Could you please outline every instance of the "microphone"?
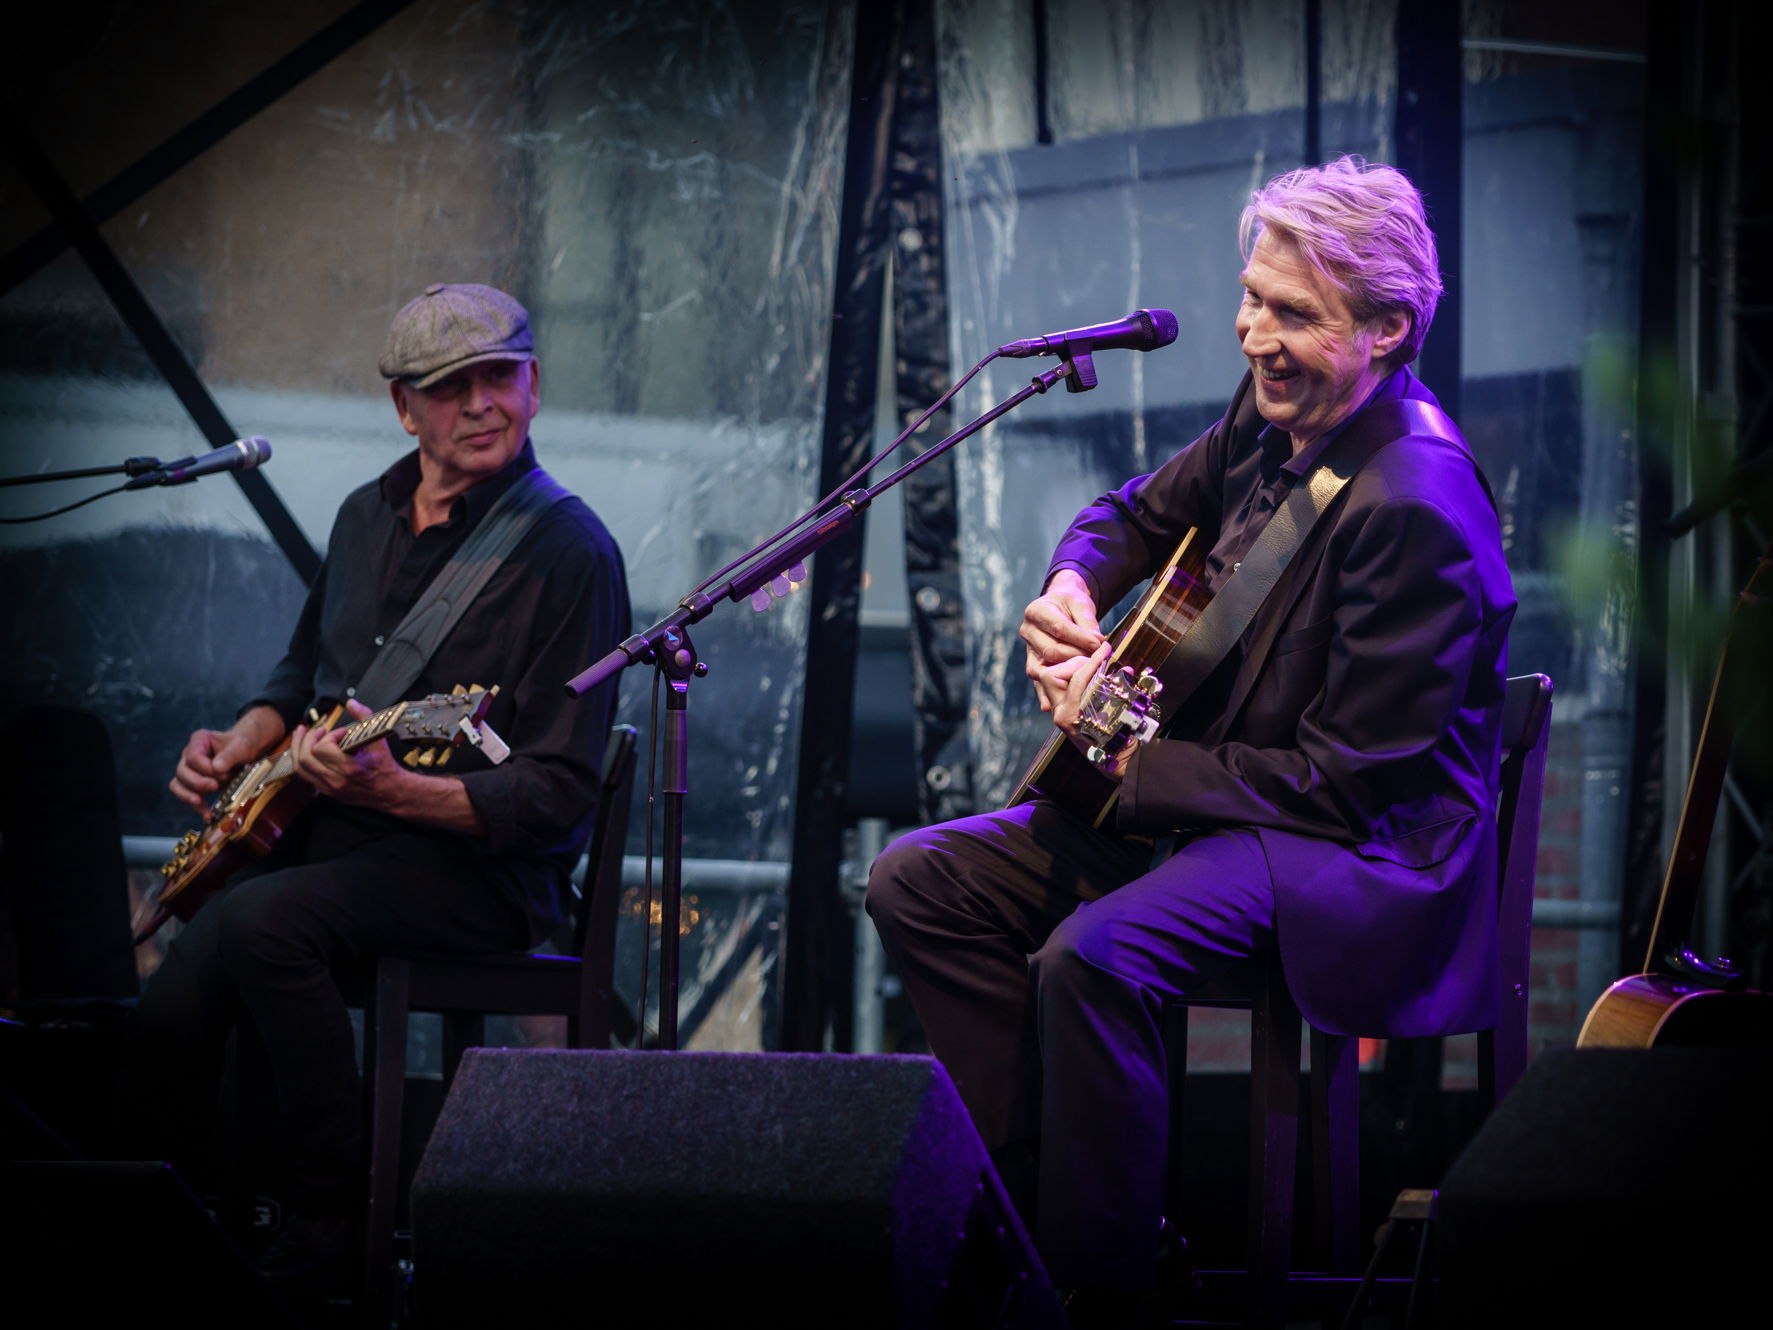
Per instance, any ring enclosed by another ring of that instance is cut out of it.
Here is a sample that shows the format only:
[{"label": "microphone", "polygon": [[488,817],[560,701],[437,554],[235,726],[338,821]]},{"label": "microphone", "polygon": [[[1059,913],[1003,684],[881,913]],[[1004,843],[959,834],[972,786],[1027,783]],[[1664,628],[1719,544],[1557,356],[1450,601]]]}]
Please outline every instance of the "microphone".
[{"label": "microphone", "polygon": [[272,454],[271,444],[263,436],[253,436],[233,443],[200,456],[162,465],[155,470],[131,479],[123,488],[132,489],[189,483],[204,475],[223,470],[246,470],[255,468],[269,460]]},{"label": "microphone", "polygon": [[1136,310],[1118,321],[1048,334],[1044,336],[1010,343],[997,348],[1000,355],[1016,358],[1044,355],[1068,356],[1083,352],[1120,348],[1146,351],[1169,345],[1177,338],[1178,324],[1174,313],[1164,309]]}]

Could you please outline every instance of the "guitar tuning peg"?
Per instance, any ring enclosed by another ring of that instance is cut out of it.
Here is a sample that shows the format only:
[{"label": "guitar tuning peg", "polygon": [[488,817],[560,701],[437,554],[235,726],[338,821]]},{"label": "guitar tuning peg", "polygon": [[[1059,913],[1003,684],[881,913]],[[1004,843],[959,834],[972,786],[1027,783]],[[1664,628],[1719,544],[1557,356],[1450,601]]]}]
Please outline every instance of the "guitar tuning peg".
[{"label": "guitar tuning peg", "polygon": [[772,603],[772,597],[768,587],[760,587],[751,594],[750,605],[755,612],[761,612],[767,610]]},{"label": "guitar tuning peg", "polygon": [[780,574],[769,582],[769,592],[778,598],[786,597],[792,591],[792,584],[790,578],[785,574]]},{"label": "guitar tuning peg", "polygon": [[417,766],[421,757],[421,750],[413,749],[407,752],[402,759],[403,763],[410,768]]},{"label": "guitar tuning peg", "polygon": [[440,768],[447,765],[453,752],[453,748],[446,747],[438,751],[434,765]]},{"label": "guitar tuning peg", "polygon": [[419,752],[418,765],[424,767],[432,767],[436,760],[438,750],[431,748],[425,748]]},{"label": "guitar tuning peg", "polygon": [[786,577],[792,583],[798,584],[807,581],[807,572],[804,562],[797,562],[786,570]]},{"label": "guitar tuning peg", "polygon": [[451,696],[461,696],[466,694],[468,689],[458,683],[451,691]]},{"label": "guitar tuning peg", "polygon": [[496,684],[487,689],[489,696],[496,696],[500,691],[501,685]]}]

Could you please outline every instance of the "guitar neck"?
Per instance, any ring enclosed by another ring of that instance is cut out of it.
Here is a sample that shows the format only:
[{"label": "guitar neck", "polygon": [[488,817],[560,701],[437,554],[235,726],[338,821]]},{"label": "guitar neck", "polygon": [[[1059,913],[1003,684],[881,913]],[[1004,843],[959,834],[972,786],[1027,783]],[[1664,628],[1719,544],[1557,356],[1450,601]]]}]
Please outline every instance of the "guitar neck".
[{"label": "guitar neck", "polygon": [[[393,730],[410,703],[403,701],[352,724],[339,735],[338,745],[346,753],[381,739]],[[294,774],[293,755],[286,747],[260,783],[261,787]],[[336,710],[323,723],[328,725],[341,714]]]},{"label": "guitar neck", "polygon": [[1740,718],[1762,684],[1749,674],[1765,664],[1747,659],[1740,650],[1732,657],[1731,643],[1742,631],[1745,615],[1769,613],[1769,598],[1773,596],[1773,545],[1768,546],[1732,612],[1730,629],[1715,674],[1683,802],[1644,967],[1645,971],[1665,970],[1670,960],[1678,957],[1687,944],[1730,752]]},{"label": "guitar neck", "polygon": [[1198,618],[1210,598],[1203,583],[1204,556],[1196,540],[1197,530],[1190,528],[1164,567],[1153,578],[1148,590],[1130,614],[1114,630],[1115,647],[1107,664],[1113,668],[1130,668],[1136,673],[1147,668],[1159,670],[1183,636]]}]

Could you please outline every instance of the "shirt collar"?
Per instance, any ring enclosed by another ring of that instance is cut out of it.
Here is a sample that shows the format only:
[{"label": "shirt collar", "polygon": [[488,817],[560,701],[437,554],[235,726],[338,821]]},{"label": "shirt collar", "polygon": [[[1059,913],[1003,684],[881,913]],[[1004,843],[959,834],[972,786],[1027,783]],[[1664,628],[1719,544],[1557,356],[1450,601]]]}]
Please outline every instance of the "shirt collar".
[{"label": "shirt collar", "polygon": [[[1408,367],[1400,367],[1378,383],[1355,411],[1351,412],[1342,422],[1321,436],[1296,455],[1290,455],[1279,469],[1295,479],[1308,473],[1319,461],[1330,444],[1372,403],[1385,397],[1403,395],[1408,385]],[[1271,446],[1277,438],[1286,443],[1290,453],[1290,439],[1275,426],[1269,423],[1258,435],[1258,440],[1266,446]]]},{"label": "shirt collar", "polygon": [[[498,499],[520,476],[537,467],[532,440],[526,439],[520,450],[505,468],[473,486],[457,498],[451,508],[449,524],[464,520],[469,526],[477,523]],[[397,515],[405,515],[410,509],[412,499],[421,478],[418,453],[416,449],[398,460],[381,475],[379,483],[382,498]]]}]

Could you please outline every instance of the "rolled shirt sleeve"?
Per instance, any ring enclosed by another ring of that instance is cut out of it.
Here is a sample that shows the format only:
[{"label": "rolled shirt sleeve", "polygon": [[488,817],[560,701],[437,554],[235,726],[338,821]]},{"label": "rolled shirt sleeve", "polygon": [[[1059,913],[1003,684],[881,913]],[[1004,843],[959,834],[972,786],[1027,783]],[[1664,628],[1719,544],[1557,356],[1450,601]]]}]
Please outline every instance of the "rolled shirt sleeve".
[{"label": "rolled shirt sleeve", "polygon": [[565,681],[611,650],[630,631],[629,610],[621,558],[612,538],[581,504],[556,519],[575,528],[578,538],[548,542],[548,566],[528,569],[541,585],[522,650],[514,654],[522,663],[505,683],[492,714],[508,718],[509,732],[499,731],[513,752],[505,763],[461,773],[464,788],[486,828],[485,847],[490,854],[542,858],[576,855],[584,844],[595,809],[603,753],[618,684],[613,678],[575,701],[565,694]]}]

